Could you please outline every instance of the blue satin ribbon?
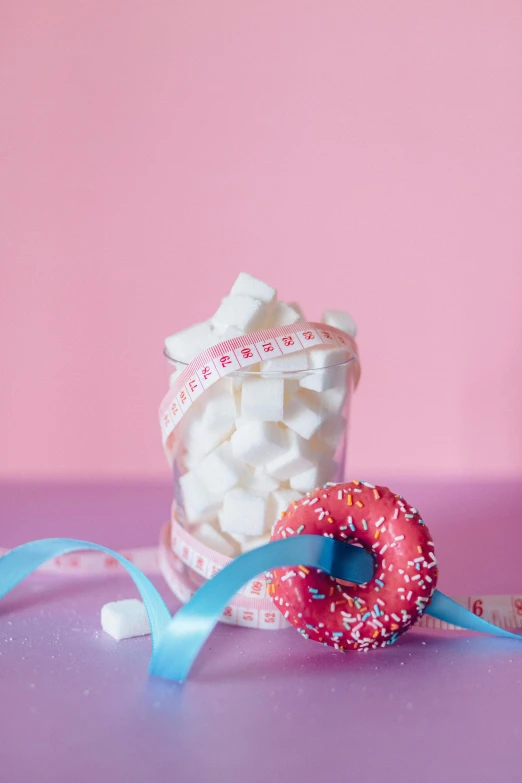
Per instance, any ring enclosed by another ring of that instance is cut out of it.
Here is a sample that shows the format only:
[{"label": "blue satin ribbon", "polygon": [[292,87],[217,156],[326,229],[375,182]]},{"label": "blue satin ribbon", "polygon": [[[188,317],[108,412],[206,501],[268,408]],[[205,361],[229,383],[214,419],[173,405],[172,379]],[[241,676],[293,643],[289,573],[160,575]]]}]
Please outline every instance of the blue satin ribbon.
[{"label": "blue satin ribbon", "polygon": [[[362,548],[321,536],[301,535],[276,541],[239,556],[202,586],[191,599],[172,617],[159,593],[149,579],[133,564],[121,555],[101,545],[79,540],[62,538],[34,541],[17,547],[0,558],[0,599],[47,560],[75,551],[92,550],[103,552],[115,558],[129,573],[142,597],[149,618],[152,640],[152,654],[149,673],[162,678],[182,682],[186,679],[197,655],[235,593],[247,582],[260,574],[275,568],[300,564],[320,569],[337,578],[361,584],[370,580],[374,570],[372,557]],[[521,641],[522,637],[497,627],[478,617],[436,590],[426,613],[446,622],[470,630],[504,637]]]}]

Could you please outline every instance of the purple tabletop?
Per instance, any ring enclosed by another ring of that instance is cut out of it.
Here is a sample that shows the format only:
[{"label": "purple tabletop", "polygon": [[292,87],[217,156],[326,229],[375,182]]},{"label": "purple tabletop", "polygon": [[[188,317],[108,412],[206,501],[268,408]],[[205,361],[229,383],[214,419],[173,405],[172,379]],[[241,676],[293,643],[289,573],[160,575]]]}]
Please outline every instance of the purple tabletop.
[{"label": "purple tabletop", "polygon": [[[391,648],[363,654],[342,654],[305,640],[291,629],[271,633],[221,625],[211,636],[184,687],[147,677],[150,637],[116,642],[100,630],[100,608],[105,602],[136,595],[131,579],[120,575],[103,578],[33,576],[0,602],[0,779],[9,783],[33,781],[173,781],[194,782],[347,780],[378,781],[519,781],[522,775],[519,720],[522,700],[522,643],[459,632],[410,631]],[[436,543],[441,569],[439,588],[452,595],[522,592],[520,567],[522,484],[388,481],[422,512]],[[171,491],[168,484],[36,485],[0,485],[0,546],[10,547],[30,539],[49,536],[82,537],[116,548],[152,544],[168,514]],[[158,577],[157,583],[173,611],[179,606]]]}]

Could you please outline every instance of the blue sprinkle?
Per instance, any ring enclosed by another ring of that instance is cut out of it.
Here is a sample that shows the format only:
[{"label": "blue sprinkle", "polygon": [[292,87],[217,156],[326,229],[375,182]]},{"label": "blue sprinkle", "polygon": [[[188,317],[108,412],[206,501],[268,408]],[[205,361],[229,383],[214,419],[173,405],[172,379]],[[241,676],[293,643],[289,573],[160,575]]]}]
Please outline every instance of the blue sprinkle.
[{"label": "blue sprinkle", "polygon": [[371,612],[366,612],[361,618],[363,622],[365,621],[371,617]]},{"label": "blue sprinkle", "polygon": [[421,565],[420,567],[420,563],[416,563],[416,569],[420,571]]},{"label": "blue sprinkle", "polygon": [[321,594],[316,594],[311,597],[314,599],[325,599],[325,595]]},{"label": "blue sprinkle", "polygon": [[424,520],[420,519],[419,520],[419,524],[421,525],[425,525],[425,524]]},{"label": "blue sprinkle", "polygon": [[297,534],[299,534],[305,529],[305,525],[303,524],[296,530]]},{"label": "blue sprinkle", "polygon": [[343,635],[343,632],[334,632],[330,635],[333,637],[339,637]]},{"label": "blue sprinkle", "polygon": [[379,617],[381,613],[380,609],[377,603],[376,605],[375,603],[374,607],[374,611],[377,617]]},{"label": "blue sprinkle", "polygon": [[379,579],[375,579],[375,581],[379,586],[384,587],[384,583],[383,581]]},{"label": "blue sprinkle", "polygon": [[310,587],[308,588],[310,592],[314,593],[318,593],[318,589],[317,589]]},{"label": "blue sprinkle", "polygon": [[314,626],[310,624],[307,624],[306,627],[307,628],[314,630]]}]

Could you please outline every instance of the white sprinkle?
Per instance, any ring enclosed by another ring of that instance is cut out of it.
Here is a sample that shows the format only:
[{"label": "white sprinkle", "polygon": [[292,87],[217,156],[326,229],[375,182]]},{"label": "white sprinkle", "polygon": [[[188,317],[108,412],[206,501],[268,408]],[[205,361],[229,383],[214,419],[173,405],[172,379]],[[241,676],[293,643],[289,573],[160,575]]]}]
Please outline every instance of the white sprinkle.
[{"label": "white sprinkle", "polygon": [[287,619],[289,615],[289,611],[286,611],[284,614],[284,618]]},{"label": "white sprinkle", "polygon": [[396,622],[401,622],[401,618],[397,615],[394,613],[392,613],[391,616]]},{"label": "white sprinkle", "polygon": [[413,594],[414,593],[410,590],[407,595],[407,599],[408,601],[411,600]]},{"label": "white sprinkle", "polygon": [[404,574],[404,579],[408,584],[410,581],[410,576],[409,578],[408,574]]},{"label": "white sprinkle", "polygon": [[432,578],[428,575],[424,576],[425,580],[431,583],[432,582]]},{"label": "white sprinkle", "polygon": [[297,575],[295,571],[292,570],[292,571],[287,572],[282,578],[281,576],[281,581],[285,581],[290,578],[294,577]]},{"label": "white sprinkle", "polygon": [[403,539],[406,537],[403,535],[398,535],[400,536],[396,536],[395,539],[396,543],[398,541],[404,540]]},{"label": "white sprinkle", "polygon": [[378,529],[382,524],[385,521],[385,517],[383,516],[375,523],[375,527]]},{"label": "white sprinkle", "polygon": [[418,563],[423,562],[424,558],[425,557],[421,556],[419,557],[414,559],[413,562],[414,563]]},{"label": "white sprinkle", "polygon": [[294,530],[292,528],[288,527],[286,527],[286,531],[290,534],[294,534]]},{"label": "white sprinkle", "polygon": [[412,581],[417,581],[421,579],[420,574],[416,574],[418,575],[412,577]]},{"label": "white sprinkle", "polygon": [[405,588],[403,587],[399,587],[398,590],[398,592],[405,592]]},{"label": "white sprinkle", "polygon": [[343,491],[341,490],[339,490],[338,493],[338,500],[342,500],[343,495]]},{"label": "white sprinkle", "polygon": [[390,563],[388,567],[388,571],[392,571],[394,566],[393,563]]},{"label": "white sprinkle", "polygon": [[394,520],[398,519],[399,511],[398,507],[397,509],[396,507],[393,518]]},{"label": "white sprinkle", "polygon": [[313,505],[319,501],[319,500],[316,496],[314,499],[310,501],[310,505]]},{"label": "white sprinkle", "polygon": [[330,610],[332,613],[335,612],[335,604],[333,601],[330,606]]},{"label": "white sprinkle", "polygon": [[380,551],[380,554],[383,555],[388,548],[388,544],[385,544]]}]

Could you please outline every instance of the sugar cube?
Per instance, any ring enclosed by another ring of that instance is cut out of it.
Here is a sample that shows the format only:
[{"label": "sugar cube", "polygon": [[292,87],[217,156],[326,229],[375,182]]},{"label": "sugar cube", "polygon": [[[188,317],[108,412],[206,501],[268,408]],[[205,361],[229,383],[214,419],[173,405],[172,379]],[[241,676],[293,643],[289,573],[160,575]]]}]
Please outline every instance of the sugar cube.
[{"label": "sugar cube", "polygon": [[302,437],[308,440],[315,434],[325,419],[325,415],[320,413],[319,407],[317,403],[314,399],[311,392],[302,390],[285,402],[283,421],[286,426],[296,432]]},{"label": "sugar cube", "polygon": [[[320,409],[330,414],[336,414],[340,413],[344,405],[347,394],[347,385],[330,388],[317,395]],[[315,394],[314,392],[310,392],[310,394]]]},{"label": "sugar cube", "polygon": [[101,610],[101,626],[104,631],[118,641],[123,639],[147,635],[150,634],[150,626],[145,606],[141,600],[133,598],[106,603]]},{"label": "sugar cube", "polygon": [[300,383],[301,387],[309,389],[317,392],[322,392],[335,386],[339,386],[346,382],[347,374],[347,362],[349,358],[349,353],[343,348],[321,347],[308,350],[307,354],[310,373],[301,378]]},{"label": "sugar cube", "polygon": [[243,331],[235,326],[228,326],[224,327],[216,327],[213,329],[211,342],[213,346],[214,345],[245,335]]},{"label": "sugar cube", "polygon": [[282,513],[287,511],[291,503],[299,500],[304,496],[301,492],[290,489],[283,488],[271,493],[268,503],[270,522],[272,524],[281,518]]},{"label": "sugar cube", "polygon": [[241,416],[248,418],[276,422],[282,420],[284,407],[284,380],[280,378],[245,378],[242,388],[241,401]]},{"label": "sugar cube", "polygon": [[304,350],[276,357],[265,361],[261,363],[260,368],[262,372],[300,372],[308,369],[308,362],[306,352]]},{"label": "sugar cube", "polygon": [[245,541],[241,546],[242,552],[244,553],[252,550],[266,544],[270,542],[270,533],[266,533],[261,536],[254,537],[252,536],[246,536]]},{"label": "sugar cube", "polygon": [[222,530],[226,532],[257,536],[262,534],[266,527],[266,520],[267,502],[265,498],[251,494],[240,486],[225,493],[223,507],[218,516]]},{"label": "sugar cube", "polygon": [[193,417],[190,421],[189,425],[183,430],[183,441],[189,455],[197,462],[216,448],[222,443],[230,437],[234,430],[235,420],[226,416],[220,417],[209,417],[210,420],[206,420],[204,415],[200,418]]},{"label": "sugar cube", "polygon": [[328,457],[326,456],[318,460],[314,466],[303,472],[292,477],[289,482],[291,488],[300,492],[305,493],[313,490],[324,485],[328,481],[333,480],[337,465]]},{"label": "sugar cube", "polygon": [[262,328],[268,313],[268,306],[259,300],[246,296],[227,296],[222,301],[212,320],[213,326],[218,328],[235,327],[245,332],[251,332]]},{"label": "sugar cube", "polygon": [[328,310],[324,312],[322,322],[328,325],[337,328],[355,338],[357,333],[357,327],[352,317],[348,312],[340,310]]},{"label": "sugar cube", "polygon": [[212,332],[210,324],[207,322],[196,324],[166,338],[165,343],[166,351],[171,358],[183,363],[188,364],[201,353],[207,349],[212,343]]},{"label": "sugar cube", "polygon": [[225,537],[210,523],[203,523],[191,532],[194,537],[209,548],[227,557],[234,557],[237,553],[239,548],[236,544]]},{"label": "sugar cube", "polygon": [[270,325],[271,327],[291,325],[302,320],[302,317],[299,311],[292,306],[281,301],[277,301],[273,306],[270,313]]},{"label": "sugar cube", "polygon": [[336,450],[344,435],[346,428],[346,421],[342,415],[336,415],[326,419],[316,433],[318,440],[327,445],[330,449],[334,451]]},{"label": "sugar cube", "polygon": [[239,483],[246,472],[246,467],[234,457],[230,441],[226,441],[208,454],[194,470],[196,476],[205,486],[212,495],[220,497]]},{"label": "sugar cube", "polygon": [[204,410],[202,420],[206,427],[211,428],[224,420],[233,425],[234,421],[238,416],[237,404],[232,385],[229,383],[229,379],[226,378],[219,381],[206,392],[204,399]]},{"label": "sugar cube", "polygon": [[244,272],[241,272],[234,283],[230,292],[232,296],[246,296],[251,297],[265,303],[270,304],[274,301],[277,293],[276,290],[264,282]]},{"label": "sugar cube", "polygon": [[185,513],[188,522],[192,524],[203,519],[210,517],[214,517],[219,505],[219,499],[211,493],[205,485],[197,476],[194,470],[190,470],[180,477],[179,481]]},{"label": "sugar cube", "polygon": [[265,469],[271,475],[281,481],[287,481],[293,476],[302,472],[313,466],[312,453],[306,440],[302,438],[292,430],[288,430],[288,446],[284,453],[267,464]]},{"label": "sugar cube", "polygon": [[274,422],[252,420],[234,433],[231,438],[232,452],[235,457],[253,467],[261,467],[285,452],[287,443],[285,431]]},{"label": "sugar cube", "polygon": [[301,320],[306,322],[306,318],[303,310],[299,303],[295,302],[289,302],[288,305],[299,314]]},{"label": "sugar cube", "polygon": [[246,478],[243,479],[242,486],[253,494],[267,495],[275,490],[279,489],[279,481],[267,473],[261,468],[255,468],[247,474]]}]

